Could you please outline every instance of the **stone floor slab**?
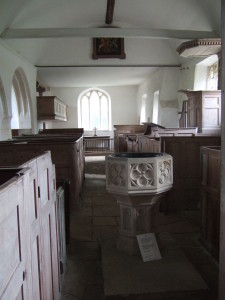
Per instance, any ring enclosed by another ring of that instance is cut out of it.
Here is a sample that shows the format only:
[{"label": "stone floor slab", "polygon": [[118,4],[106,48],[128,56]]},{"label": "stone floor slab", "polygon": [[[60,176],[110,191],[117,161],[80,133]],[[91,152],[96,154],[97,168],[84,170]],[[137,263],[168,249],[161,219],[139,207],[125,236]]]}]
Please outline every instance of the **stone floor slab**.
[{"label": "stone floor slab", "polygon": [[118,236],[119,232],[119,228],[116,226],[94,226],[93,229],[93,240],[97,240],[101,237],[113,237],[113,238]]},{"label": "stone floor slab", "polygon": [[71,239],[75,239],[83,241],[90,241],[92,240],[92,236],[93,232],[92,226],[91,224],[83,225],[76,226],[76,223],[72,223],[71,221],[71,233],[70,237]]},{"label": "stone floor slab", "polygon": [[163,300],[163,295],[167,297],[171,294],[171,297],[175,293],[189,293],[194,294],[207,292],[208,288],[206,284],[199,274],[188,260],[179,247],[175,243],[171,237],[168,237],[168,234],[161,234],[160,236],[162,247],[162,259],[143,263],[141,256],[130,256],[120,252],[116,249],[115,240],[104,238],[100,240],[102,255],[102,264],[104,284],[104,289],[105,297],[111,299],[110,297],[125,296],[129,295],[128,299],[137,299],[135,298],[129,298],[135,295],[148,295],[154,297],[160,294]]},{"label": "stone floor slab", "polygon": [[104,298],[104,294],[101,286],[95,285],[87,285],[85,290],[83,299],[81,300],[103,300]]},{"label": "stone floor slab", "polygon": [[119,216],[120,214],[119,207],[117,206],[95,206],[93,209],[93,216],[98,217],[99,215],[99,217],[103,216],[101,217],[108,216]]},{"label": "stone floor slab", "polygon": [[165,231],[167,232],[176,233],[180,233],[180,232],[184,233],[199,232],[199,227],[198,227],[194,224],[188,221],[181,221],[171,224],[163,225],[159,226],[159,230],[163,232]]}]

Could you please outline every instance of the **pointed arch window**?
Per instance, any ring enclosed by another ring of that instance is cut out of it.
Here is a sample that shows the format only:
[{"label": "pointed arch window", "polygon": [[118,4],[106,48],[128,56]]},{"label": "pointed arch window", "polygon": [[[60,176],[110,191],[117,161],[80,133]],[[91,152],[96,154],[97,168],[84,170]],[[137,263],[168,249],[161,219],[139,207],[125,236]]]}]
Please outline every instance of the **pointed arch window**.
[{"label": "pointed arch window", "polygon": [[84,130],[91,131],[95,129],[102,130],[111,130],[111,103],[110,96],[104,91],[96,88],[92,89],[86,91],[81,94],[78,100],[78,126],[84,128]]}]

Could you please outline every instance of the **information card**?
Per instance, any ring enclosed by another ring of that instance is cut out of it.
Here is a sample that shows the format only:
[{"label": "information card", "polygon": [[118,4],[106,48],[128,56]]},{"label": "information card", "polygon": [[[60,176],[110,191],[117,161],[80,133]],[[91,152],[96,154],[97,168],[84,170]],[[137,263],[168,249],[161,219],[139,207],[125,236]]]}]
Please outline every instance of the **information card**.
[{"label": "information card", "polygon": [[144,262],[153,260],[157,260],[162,258],[160,253],[156,239],[154,233],[149,233],[147,234],[137,235],[137,239],[141,253],[142,257]]}]

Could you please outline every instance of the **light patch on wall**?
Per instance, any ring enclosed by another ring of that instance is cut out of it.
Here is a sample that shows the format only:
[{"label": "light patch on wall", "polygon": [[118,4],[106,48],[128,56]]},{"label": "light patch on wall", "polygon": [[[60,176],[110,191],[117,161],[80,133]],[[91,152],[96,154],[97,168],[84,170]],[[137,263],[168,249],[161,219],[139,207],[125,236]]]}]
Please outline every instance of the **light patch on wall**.
[{"label": "light patch on wall", "polygon": [[17,102],[14,88],[12,86],[11,95],[11,100],[12,110],[11,127],[13,129],[19,129],[19,119],[18,106]]},{"label": "light patch on wall", "polygon": [[157,124],[158,122],[159,106],[159,91],[155,91],[157,92],[154,92],[153,105],[152,121],[153,123]]},{"label": "light patch on wall", "polygon": [[146,122],[146,104],[147,94],[143,94],[145,95],[142,95],[141,108],[140,124],[143,124],[141,123]]}]

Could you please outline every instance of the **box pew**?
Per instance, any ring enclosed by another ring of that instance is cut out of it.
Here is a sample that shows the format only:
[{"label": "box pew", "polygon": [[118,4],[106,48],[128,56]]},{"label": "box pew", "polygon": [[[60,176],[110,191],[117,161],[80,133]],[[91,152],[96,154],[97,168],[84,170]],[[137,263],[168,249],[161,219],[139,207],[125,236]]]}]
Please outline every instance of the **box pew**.
[{"label": "box pew", "polygon": [[221,173],[221,147],[201,147],[201,156],[202,192],[201,214],[202,218],[201,235],[201,241],[210,253],[218,260],[219,260],[220,219],[220,200],[221,182],[220,177]]},{"label": "box pew", "polygon": [[150,136],[139,136],[139,152],[164,152],[173,156],[173,177],[174,175],[173,189],[168,193],[164,209],[166,211],[197,210],[200,208],[201,198],[201,166],[200,151],[202,146],[220,146],[221,142],[220,136],[213,136],[199,134],[190,136],[175,135],[173,136],[163,136],[154,139]]},{"label": "box pew", "polygon": [[195,136],[197,133],[197,127],[181,128],[166,128],[157,124],[151,123],[144,123],[144,125],[115,125],[114,137],[115,141],[115,152],[160,152],[160,147],[159,143],[155,142],[158,138],[166,136]]},{"label": "box pew", "polygon": [[156,138],[149,136],[144,135],[140,136],[139,134],[138,139],[138,152],[161,152],[161,142],[160,138]]},{"label": "box pew", "polygon": [[58,228],[57,232],[58,236],[59,244],[59,250],[60,270],[60,283],[62,287],[63,280],[65,273],[67,257],[66,252],[66,231],[65,210],[65,198],[66,194],[65,189],[65,183],[58,183],[56,192],[57,196],[57,200],[56,204],[57,208]]},{"label": "box pew", "polygon": [[66,179],[70,181],[70,210],[79,210],[82,204],[81,199],[81,194],[84,175],[84,162],[83,139],[83,135],[78,134],[74,135],[40,134],[42,135],[30,135],[17,137],[11,140],[0,142],[0,165],[13,165],[28,160],[45,151],[51,151],[52,160],[56,167],[56,174],[57,180],[64,180]]},{"label": "box pew", "polygon": [[23,299],[27,300],[32,299],[61,299],[61,289],[59,277],[59,251],[57,209],[56,202],[55,167],[52,163],[50,151],[28,161],[21,162],[17,166],[0,168],[0,231],[1,247],[0,251],[1,255],[0,266],[0,299]]},{"label": "box pew", "polygon": [[162,137],[160,138],[161,142],[161,151],[172,155],[173,159],[173,174],[174,178],[172,191],[168,193],[167,202],[167,211],[194,210],[200,210],[201,194],[201,167],[200,150],[202,146],[220,146],[221,142],[220,136],[198,135],[190,137],[184,136]]},{"label": "box pew", "polygon": [[143,134],[145,130],[145,126],[143,125],[114,125],[114,152],[128,152],[127,142],[127,138],[129,135],[134,136],[132,135]]},{"label": "box pew", "polygon": [[79,134],[83,135],[84,133],[84,129],[82,128],[54,128],[52,129],[43,129],[39,130],[39,134],[60,134],[58,135],[68,134],[66,135],[70,134],[74,135]]},{"label": "box pew", "polygon": [[170,136],[189,136],[196,135],[198,132],[198,128],[196,127],[192,127],[174,128],[168,128],[161,126],[157,124],[152,123],[148,124],[146,122],[146,129],[144,133],[144,135],[150,136],[151,137]]}]

